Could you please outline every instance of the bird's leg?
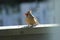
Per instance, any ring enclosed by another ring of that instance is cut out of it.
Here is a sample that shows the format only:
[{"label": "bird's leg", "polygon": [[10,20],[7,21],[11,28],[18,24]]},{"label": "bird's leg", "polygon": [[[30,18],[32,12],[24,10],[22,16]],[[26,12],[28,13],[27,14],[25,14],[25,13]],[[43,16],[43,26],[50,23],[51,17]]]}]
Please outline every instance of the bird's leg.
[{"label": "bird's leg", "polygon": [[30,28],[33,28],[34,25],[31,25]]},{"label": "bird's leg", "polygon": [[32,28],[37,25],[30,25],[28,24],[29,29],[30,28]]},{"label": "bird's leg", "polygon": [[35,24],[30,27],[34,28],[37,24]]},{"label": "bird's leg", "polygon": [[30,27],[29,23],[28,26],[29,27]]},{"label": "bird's leg", "polygon": [[29,28],[29,23],[28,26]]}]

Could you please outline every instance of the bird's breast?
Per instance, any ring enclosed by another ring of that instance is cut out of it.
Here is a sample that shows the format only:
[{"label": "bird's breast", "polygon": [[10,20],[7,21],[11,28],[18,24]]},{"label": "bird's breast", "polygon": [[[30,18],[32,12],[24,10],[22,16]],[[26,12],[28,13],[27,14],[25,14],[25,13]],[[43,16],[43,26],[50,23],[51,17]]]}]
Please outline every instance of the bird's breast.
[{"label": "bird's breast", "polygon": [[32,25],[37,23],[35,21],[34,19],[35,18],[26,18],[27,25],[28,24]]}]

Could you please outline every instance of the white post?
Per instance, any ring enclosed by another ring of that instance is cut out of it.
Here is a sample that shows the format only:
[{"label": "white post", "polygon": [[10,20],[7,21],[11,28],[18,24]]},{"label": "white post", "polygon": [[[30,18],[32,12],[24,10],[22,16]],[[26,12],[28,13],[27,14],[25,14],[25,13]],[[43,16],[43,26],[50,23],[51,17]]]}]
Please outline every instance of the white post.
[{"label": "white post", "polygon": [[55,10],[56,22],[58,24],[60,24],[60,0],[55,0]]},{"label": "white post", "polygon": [[13,23],[13,18],[12,11],[11,7],[8,6],[9,15],[8,18],[8,25],[11,25],[12,27]]},{"label": "white post", "polygon": [[3,18],[3,24],[4,26],[7,25],[7,18],[6,14],[5,5],[2,5],[3,9],[2,8],[3,12],[2,14]]}]

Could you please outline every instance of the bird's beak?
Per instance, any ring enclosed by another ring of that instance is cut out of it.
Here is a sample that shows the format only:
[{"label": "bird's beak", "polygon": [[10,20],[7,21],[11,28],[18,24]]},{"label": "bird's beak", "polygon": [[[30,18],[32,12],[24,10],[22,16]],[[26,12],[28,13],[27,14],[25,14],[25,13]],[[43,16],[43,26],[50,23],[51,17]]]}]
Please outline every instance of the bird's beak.
[{"label": "bird's beak", "polygon": [[25,12],[25,16],[28,16],[27,12],[26,14]]}]

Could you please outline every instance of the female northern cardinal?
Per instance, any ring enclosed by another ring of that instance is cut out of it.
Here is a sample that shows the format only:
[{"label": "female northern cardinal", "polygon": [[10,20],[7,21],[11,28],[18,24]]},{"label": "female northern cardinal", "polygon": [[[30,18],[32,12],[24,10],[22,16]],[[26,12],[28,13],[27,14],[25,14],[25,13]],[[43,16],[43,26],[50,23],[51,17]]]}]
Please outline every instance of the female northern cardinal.
[{"label": "female northern cardinal", "polygon": [[36,18],[36,16],[35,18],[32,14],[32,11],[31,10],[29,11],[26,13],[25,12],[26,19],[25,17],[26,22],[28,25],[29,27],[29,25],[33,26],[39,24],[39,23]]}]

